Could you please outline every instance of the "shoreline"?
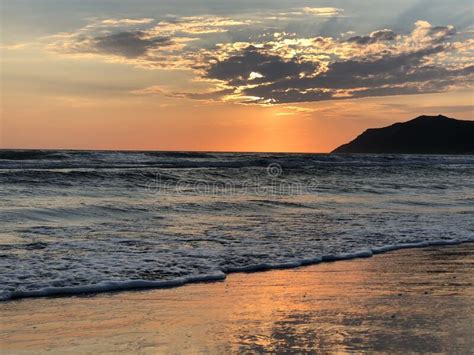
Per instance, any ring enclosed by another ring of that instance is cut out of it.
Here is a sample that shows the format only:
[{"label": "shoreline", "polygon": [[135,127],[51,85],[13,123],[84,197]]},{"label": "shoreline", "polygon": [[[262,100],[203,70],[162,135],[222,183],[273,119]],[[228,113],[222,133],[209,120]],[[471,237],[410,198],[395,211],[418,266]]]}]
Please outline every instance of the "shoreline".
[{"label": "shoreline", "polygon": [[16,291],[7,298],[0,294],[0,304],[13,301],[27,299],[69,297],[79,295],[94,295],[132,291],[155,290],[174,288],[195,284],[225,281],[229,275],[241,273],[250,273],[263,272],[277,270],[284,270],[316,265],[329,262],[356,260],[363,258],[370,258],[374,256],[401,250],[425,248],[436,246],[443,246],[458,245],[474,243],[474,238],[468,238],[463,240],[435,240],[431,242],[407,243],[373,248],[344,254],[319,256],[311,259],[305,259],[298,261],[279,264],[262,264],[218,270],[215,274],[193,276],[163,281],[159,280],[155,281],[141,280],[119,281],[107,281],[97,284],[84,286],[62,287],[50,287],[33,291]]},{"label": "shoreline", "polygon": [[474,300],[474,243],[457,245],[399,250],[365,259],[355,259],[340,263],[326,263],[284,270],[274,270],[262,273],[233,273],[223,282],[189,284],[185,287],[99,294],[87,296],[53,297],[11,301],[0,303],[2,318],[0,326],[0,350],[32,353],[73,351],[82,352],[96,350],[101,353],[120,351],[148,353],[165,352],[182,353],[239,351],[248,352],[278,351],[284,349],[296,351],[397,351],[464,352],[474,349],[474,333],[472,329]]}]

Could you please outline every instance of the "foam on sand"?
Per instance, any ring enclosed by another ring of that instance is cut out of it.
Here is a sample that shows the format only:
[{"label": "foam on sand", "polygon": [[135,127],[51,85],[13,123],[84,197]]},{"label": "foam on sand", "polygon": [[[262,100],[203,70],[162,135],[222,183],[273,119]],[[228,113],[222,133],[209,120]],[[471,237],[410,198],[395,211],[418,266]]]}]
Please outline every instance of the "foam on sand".
[{"label": "foam on sand", "polygon": [[402,249],[419,248],[434,246],[455,245],[465,243],[474,243],[474,238],[460,240],[435,240],[430,242],[408,243],[387,246],[338,255],[326,255],[319,257],[292,262],[277,264],[270,264],[266,263],[239,267],[227,268],[222,271],[207,275],[202,275],[178,278],[173,280],[165,281],[132,280],[124,281],[107,281],[96,284],[90,285],[71,287],[47,287],[31,291],[25,291],[19,290],[11,292],[4,292],[0,293],[0,301],[10,300],[23,298],[44,297],[102,293],[128,290],[155,289],[177,287],[193,283],[220,281],[224,280],[229,273],[250,272],[255,272],[282,269],[286,269],[317,264],[323,262],[330,262],[370,257],[374,255]]}]

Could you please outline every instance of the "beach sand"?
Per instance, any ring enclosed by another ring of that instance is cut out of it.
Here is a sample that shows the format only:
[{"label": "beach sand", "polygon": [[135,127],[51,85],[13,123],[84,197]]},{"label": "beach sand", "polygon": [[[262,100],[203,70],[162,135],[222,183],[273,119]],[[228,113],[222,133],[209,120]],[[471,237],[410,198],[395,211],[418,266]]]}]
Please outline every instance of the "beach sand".
[{"label": "beach sand", "polygon": [[232,274],[223,282],[188,285],[180,288],[116,293],[91,296],[18,300],[0,304],[0,348],[5,353],[75,352],[80,353],[122,352],[135,353],[222,353],[232,351],[250,352],[307,351],[349,352],[353,351],[440,352],[471,353],[474,349],[474,243],[454,246],[401,250],[369,258],[322,264],[294,269],[245,274]]}]

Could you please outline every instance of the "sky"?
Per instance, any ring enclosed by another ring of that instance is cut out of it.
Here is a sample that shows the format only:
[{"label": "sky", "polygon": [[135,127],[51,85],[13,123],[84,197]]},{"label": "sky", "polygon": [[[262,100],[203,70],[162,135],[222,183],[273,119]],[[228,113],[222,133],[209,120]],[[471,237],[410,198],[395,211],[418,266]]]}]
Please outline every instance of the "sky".
[{"label": "sky", "polygon": [[327,152],[352,139],[369,127],[380,127],[426,114],[442,114],[461,119],[474,120],[474,3],[470,0],[401,0],[396,2],[384,0],[291,1],[282,0],[0,0],[1,11],[0,38],[0,148],[36,148],[209,151],[322,152]]}]

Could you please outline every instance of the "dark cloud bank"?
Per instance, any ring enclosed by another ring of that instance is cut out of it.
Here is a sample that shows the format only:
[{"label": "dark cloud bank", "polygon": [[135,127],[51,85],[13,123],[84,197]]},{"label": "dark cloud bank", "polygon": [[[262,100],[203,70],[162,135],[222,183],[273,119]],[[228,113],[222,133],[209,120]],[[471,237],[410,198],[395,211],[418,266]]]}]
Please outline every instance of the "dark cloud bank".
[{"label": "dark cloud bank", "polygon": [[[454,85],[472,85],[474,75],[474,65],[452,68],[428,61],[432,56],[451,53],[453,49],[448,41],[456,32],[453,27],[426,27],[425,39],[429,39],[429,43],[423,47],[409,51],[396,49],[397,33],[388,29],[379,30],[364,36],[356,36],[340,41],[336,45],[352,45],[362,49],[366,46],[380,43],[393,45],[393,50],[360,57],[356,59],[335,61],[322,68],[318,61],[305,60],[296,56],[290,59],[282,56],[268,44],[257,46],[249,45],[224,59],[211,58],[210,62],[197,64],[206,79],[215,79],[225,83],[226,89],[202,94],[181,94],[190,98],[218,100],[230,94],[248,98],[247,103],[290,103],[380,96],[416,94],[440,92]],[[147,56],[150,49],[165,47],[173,44],[172,38],[162,37],[147,37],[143,31],[126,31],[107,35],[90,38],[86,51],[90,52],[115,55],[133,59]]]},{"label": "dark cloud bank", "polygon": [[[444,52],[448,49],[441,44],[433,47],[406,53],[384,55],[376,59],[349,60],[336,62],[329,64],[327,71],[315,75],[317,64],[310,62],[302,62],[295,58],[289,60],[265,52],[252,46],[243,49],[241,54],[235,55],[214,64],[209,67],[206,74],[207,78],[221,80],[241,91],[246,96],[259,97],[261,102],[283,103],[317,101],[333,99],[410,94],[415,94],[439,92],[459,81],[472,81],[474,66],[469,66],[459,69],[447,69],[439,66],[424,64],[426,58],[432,55]],[[379,36],[370,36],[371,40],[390,40],[392,34],[385,32]],[[250,72],[257,72],[263,76],[257,79],[250,80]],[[358,42],[366,42],[366,39],[357,39]],[[341,97],[340,92],[346,93]]]},{"label": "dark cloud bank", "polygon": [[168,45],[172,44],[171,38],[162,37],[149,39],[145,37],[143,32],[139,31],[133,32],[121,32],[105,36],[95,37],[92,42],[91,48],[88,49],[92,52],[96,51],[101,53],[122,56],[128,58],[136,58],[145,55],[149,49]]}]

